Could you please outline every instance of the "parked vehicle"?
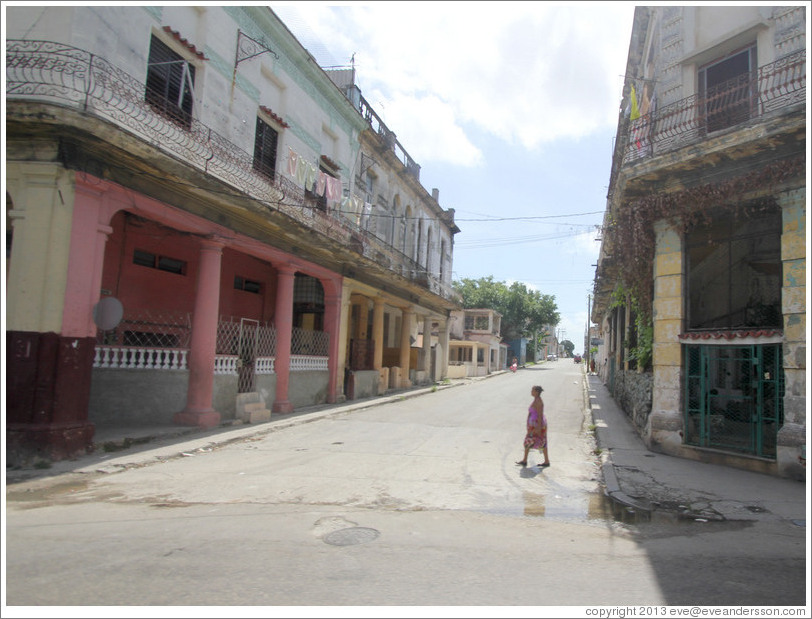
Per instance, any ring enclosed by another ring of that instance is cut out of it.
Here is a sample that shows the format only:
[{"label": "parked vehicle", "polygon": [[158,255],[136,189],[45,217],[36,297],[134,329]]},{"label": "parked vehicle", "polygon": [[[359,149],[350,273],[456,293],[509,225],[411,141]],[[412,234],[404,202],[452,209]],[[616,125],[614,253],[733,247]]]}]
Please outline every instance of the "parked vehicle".
[{"label": "parked vehicle", "polygon": [[574,363],[581,363],[582,359],[581,355],[577,354],[573,356]]},{"label": "parked vehicle", "polygon": [[557,361],[558,359],[557,355],[553,354],[549,354],[547,357],[547,361]]}]

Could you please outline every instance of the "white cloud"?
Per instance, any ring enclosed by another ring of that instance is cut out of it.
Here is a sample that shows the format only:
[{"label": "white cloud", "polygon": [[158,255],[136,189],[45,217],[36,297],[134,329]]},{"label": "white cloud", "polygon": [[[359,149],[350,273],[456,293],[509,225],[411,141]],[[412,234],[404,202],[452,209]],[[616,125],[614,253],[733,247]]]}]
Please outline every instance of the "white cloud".
[{"label": "white cloud", "polygon": [[530,150],[555,139],[584,137],[595,130],[616,124],[634,5],[626,2],[567,3],[525,2],[377,2],[336,6],[306,3],[298,8],[318,40],[346,65],[354,53],[359,85],[372,106],[377,106],[367,93],[375,93],[385,104],[385,120],[413,157],[423,162],[450,160],[469,167],[481,163],[481,154],[467,132],[474,128]]},{"label": "white cloud", "polygon": [[395,132],[399,141],[411,156],[419,162],[430,160],[435,162],[444,161],[468,167],[480,165],[483,161],[482,152],[470,140],[454,118],[452,108],[437,97],[431,94],[422,96],[411,93],[394,93],[388,94],[378,91],[373,91],[372,99],[367,99],[390,130]]}]

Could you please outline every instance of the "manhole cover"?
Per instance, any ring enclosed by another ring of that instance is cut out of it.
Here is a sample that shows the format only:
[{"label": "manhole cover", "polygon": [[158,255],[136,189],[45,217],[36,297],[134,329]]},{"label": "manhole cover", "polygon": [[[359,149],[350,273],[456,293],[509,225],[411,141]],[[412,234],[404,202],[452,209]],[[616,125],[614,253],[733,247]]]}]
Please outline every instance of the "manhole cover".
[{"label": "manhole cover", "polygon": [[366,543],[376,540],[380,533],[376,529],[361,527],[352,527],[332,532],[323,538],[326,543],[338,546],[346,546]]}]

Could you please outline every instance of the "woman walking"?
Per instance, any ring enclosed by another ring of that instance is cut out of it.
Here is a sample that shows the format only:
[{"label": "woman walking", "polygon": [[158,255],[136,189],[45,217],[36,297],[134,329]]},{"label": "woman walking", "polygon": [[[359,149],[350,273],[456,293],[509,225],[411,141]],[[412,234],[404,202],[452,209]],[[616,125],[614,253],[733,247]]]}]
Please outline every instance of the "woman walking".
[{"label": "woman walking", "polygon": [[524,441],[524,456],[522,460],[515,463],[523,466],[527,466],[528,455],[531,448],[540,450],[543,454],[545,460],[538,466],[543,467],[550,466],[547,447],[547,422],[544,412],[544,404],[541,398],[541,394],[543,390],[541,386],[533,386],[531,389],[531,394],[534,398],[528,409],[527,426],[526,435]]}]

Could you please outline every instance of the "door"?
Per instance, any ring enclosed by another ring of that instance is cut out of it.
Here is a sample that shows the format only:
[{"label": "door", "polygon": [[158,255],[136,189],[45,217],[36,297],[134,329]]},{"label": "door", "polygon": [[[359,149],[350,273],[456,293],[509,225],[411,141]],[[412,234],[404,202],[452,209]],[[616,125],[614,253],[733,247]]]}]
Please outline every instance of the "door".
[{"label": "door", "polygon": [[761,457],[775,458],[777,433],[783,422],[783,405],[784,385],[780,343],[767,345],[719,346],[686,345],[685,439],[687,444],[733,451]]},{"label": "door", "polygon": [[259,324],[257,320],[241,318],[238,337],[238,393],[250,393],[255,391],[256,358],[258,346]]}]

